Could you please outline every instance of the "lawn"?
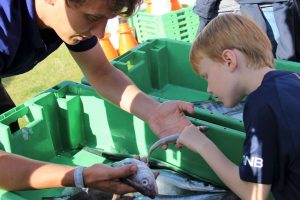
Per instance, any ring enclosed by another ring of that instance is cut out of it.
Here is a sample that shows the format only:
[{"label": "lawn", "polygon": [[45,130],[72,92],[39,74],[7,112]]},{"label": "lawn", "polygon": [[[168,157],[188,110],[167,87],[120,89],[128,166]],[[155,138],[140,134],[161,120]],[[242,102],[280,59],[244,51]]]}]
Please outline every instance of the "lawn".
[{"label": "lawn", "polygon": [[70,80],[80,82],[83,75],[78,66],[69,53],[65,45],[61,45],[61,47],[47,58],[36,66],[34,69],[24,74],[3,79],[2,81],[5,87],[12,98],[17,105],[18,105],[33,97],[49,88],[54,86],[59,83],[66,80]]}]

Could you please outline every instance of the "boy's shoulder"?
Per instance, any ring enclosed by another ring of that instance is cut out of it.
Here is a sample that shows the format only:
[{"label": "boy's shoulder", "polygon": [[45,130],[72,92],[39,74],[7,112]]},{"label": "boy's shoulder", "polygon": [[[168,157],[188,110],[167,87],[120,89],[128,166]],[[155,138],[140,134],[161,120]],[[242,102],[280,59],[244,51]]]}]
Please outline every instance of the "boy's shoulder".
[{"label": "boy's shoulder", "polygon": [[258,109],[262,108],[267,105],[271,105],[275,109],[286,105],[284,104],[289,104],[293,106],[294,102],[297,102],[300,97],[300,74],[292,72],[279,70],[274,70],[267,73],[264,78],[260,86],[254,91],[248,95],[246,103],[247,107],[255,107]]},{"label": "boy's shoulder", "polygon": [[265,74],[265,75],[262,82],[261,86],[264,86],[268,84],[268,83],[277,82],[279,80],[288,79],[296,77],[295,75],[294,77],[295,72],[280,70],[272,70]]},{"label": "boy's shoulder", "polygon": [[274,113],[285,112],[288,110],[292,110],[292,112],[300,112],[300,108],[294,109],[298,104],[300,97],[300,75],[296,73],[285,71],[278,70],[274,70],[267,73],[264,78],[260,86],[256,90],[249,94],[246,101],[244,113],[255,113],[260,111],[267,107],[271,108]]},{"label": "boy's shoulder", "polygon": [[[262,87],[266,87],[267,89],[271,89],[273,86],[276,91],[278,95],[280,95],[287,92],[291,93],[291,96],[300,96],[300,93],[296,91],[300,91],[298,90],[300,87],[300,74],[294,72],[278,70],[274,70],[274,71],[269,72],[264,79],[263,84],[262,82]],[[294,91],[296,92],[294,93],[293,93]]]},{"label": "boy's shoulder", "polygon": [[295,73],[293,72],[278,70],[275,70],[268,72],[264,77],[262,82],[260,86],[248,96],[248,100],[251,101],[255,100],[256,102],[259,100],[264,102],[265,101],[274,100],[274,97],[284,95],[282,94],[291,93],[292,98],[293,97],[300,97],[300,93],[296,92],[300,87],[300,74]]}]

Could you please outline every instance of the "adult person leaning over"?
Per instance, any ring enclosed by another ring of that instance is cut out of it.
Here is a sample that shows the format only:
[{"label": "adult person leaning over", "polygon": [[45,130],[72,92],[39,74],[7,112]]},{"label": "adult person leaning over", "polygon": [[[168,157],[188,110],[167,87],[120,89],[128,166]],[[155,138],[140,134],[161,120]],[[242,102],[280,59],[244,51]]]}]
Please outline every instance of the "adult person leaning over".
[{"label": "adult person leaning over", "polygon": [[[173,101],[165,103],[158,103],[143,93],[120,71],[112,66],[107,60],[97,40],[96,36],[100,38],[103,36],[108,19],[112,18],[120,14],[129,15],[138,7],[142,0],[22,0],[1,0],[0,5],[0,77],[3,78],[27,72],[59,47],[62,43],[66,44],[72,55],[95,90],[107,99],[127,111],[134,114],[148,123],[154,132],[160,137],[181,131],[190,123],[182,111],[193,112],[193,105],[186,102]],[[118,178],[127,177],[136,171],[136,166],[127,166],[115,169],[105,165],[97,164],[87,168],[82,171],[77,168],[36,161],[4,152],[0,152],[0,187],[9,190],[16,190],[33,188],[37,189],[70,186],[82,186],[99,189],[116,193],[126,193],[134,190],[130,187],[120,183]],[[12,106],[12,102],[1,84],[1,111],[4,112],[3,107],[7,109]],[[76,175],[76,185],[74,181],[74,170]]]}]

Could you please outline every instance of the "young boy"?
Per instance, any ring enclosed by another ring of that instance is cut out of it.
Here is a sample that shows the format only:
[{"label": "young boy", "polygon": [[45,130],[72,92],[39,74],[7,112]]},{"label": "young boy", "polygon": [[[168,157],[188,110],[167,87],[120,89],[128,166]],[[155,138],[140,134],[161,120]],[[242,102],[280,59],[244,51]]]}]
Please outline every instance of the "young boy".
[{"label": "young boy", "polygon": [[228,107],[235,106],[243,97],[247,96],[244,112],[244,120],[246,135],[243,150],[243,161],[238,167],[225,157],[221,151],[197,128],[191,125],[184,129],[177,142],[200,154],[226,185],[242,199],[266,199],[271,191],[276,199],[300,199],[300,132],[298,128],[300,121],[300,108],[299,104],[300,94],[300,75],[296,73],[274,70],[274,60],[272,54],[272,47],[265,33],[251,20],[239,15],[229,14],[219,16],[209,23],[196,39],[192,47],[190,58],[194,70],[208,81],[208,91],[214,94]]}]

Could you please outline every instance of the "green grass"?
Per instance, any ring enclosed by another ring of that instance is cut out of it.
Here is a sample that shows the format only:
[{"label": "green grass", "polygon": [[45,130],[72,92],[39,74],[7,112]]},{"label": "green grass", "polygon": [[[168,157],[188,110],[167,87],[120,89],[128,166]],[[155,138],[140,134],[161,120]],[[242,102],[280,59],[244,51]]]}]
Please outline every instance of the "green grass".
[{"label": "green grass", "polygon": [[68,80],[79,82],[83,76],[83,75],[80,69],[69,53],[65,45],[61,45],[61,47],[41,62],[32,70],[24,74],[3,79],[2,80],[3,84],[8,92],[15,103],[17,105],[21,104],[29,99],[46,90],[54,86],[63,81]]}]

